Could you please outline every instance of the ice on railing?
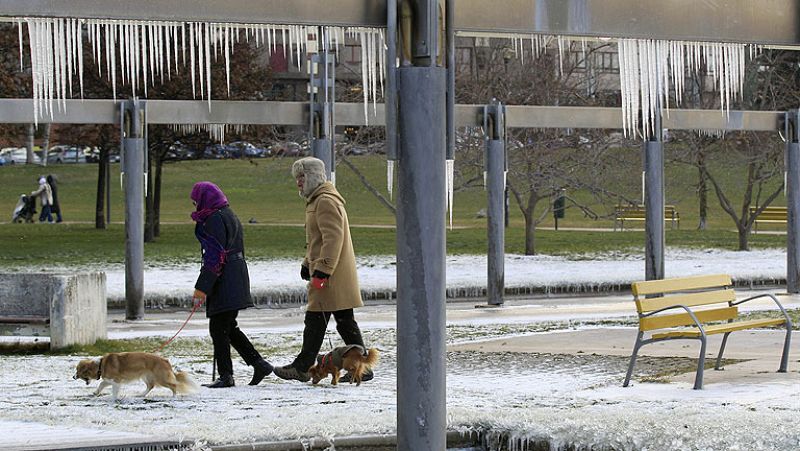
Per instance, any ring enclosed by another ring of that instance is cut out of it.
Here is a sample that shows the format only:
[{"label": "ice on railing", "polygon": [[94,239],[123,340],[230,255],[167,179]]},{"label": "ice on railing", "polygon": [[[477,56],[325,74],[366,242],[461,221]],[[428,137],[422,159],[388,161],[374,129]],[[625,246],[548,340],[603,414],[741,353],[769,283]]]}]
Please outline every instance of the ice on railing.
[{"label": "ice on railing", "polygon": [[[200,97],[210,102],[212,95],[212,65],[220,62],[220,56],[226,72],[227,93],[230,97],[231,57],[235,43],[245,40],[274,53],[280,43],[285,54],[293,52],[291,58],[300,68],[308,51],[308,39],[316,39],[317,27],[301,25],[256,24],[62,18],[12,18],[18,25],[21,70],[23,66],[22,24],[27,24],[33,84],[34,122],[47,113],[52,119],[54,100],[60,103],[59,109],[66,108],[66,99],[72,96],[72,78],[78,74],[81,88],[80,97],[84,97],[83,74],[83,36],[85,32],[91,46],[91,52],[100,76],[105,75],[112,85],[113,96],[116,101],[118,74],[122,84],[129,86],[132,96],[147,95],[148,86],[153,87],[158,79],[161,83],[188,63],[192,87],[192,98]],[[338,51],[338,47],[344,44],[346,36],[359,40],[362,54],[362,80],[365,120],[369,101],[373,103],[373,114],[377,109],[377,98],[382,95],[385,60],[384,30],[376,28],[325,26],[323,30],[323,48]]]},{"label": "ice on railing", "polygon": [[[728,115],[733,101],[742,97],[746,58],[745,54],[746,44],[672,41],[635,39],[618,39],[618,48],[623,117],[623,128],[626,136],[636,136],[639,132],[645,140],[656,133],[657,115],[668,115],[669,93],[674,92],[676,102],[679,106],[685,87],[685,75],[688,70],[698,74],[704,67],[720,93],[720,107],[723,114]],[[750,58],[760,49],[750,45]]]},{"label": "ice on railing", "polygon": [[173,124],[172,129],[178,133],[184,135],[196,134],[202,132],[207,132],[210,139],[221,143],[225,141],[225,135],[230,129],[236,134],[240,134],[245,130],[247,126],[243,124]]}]

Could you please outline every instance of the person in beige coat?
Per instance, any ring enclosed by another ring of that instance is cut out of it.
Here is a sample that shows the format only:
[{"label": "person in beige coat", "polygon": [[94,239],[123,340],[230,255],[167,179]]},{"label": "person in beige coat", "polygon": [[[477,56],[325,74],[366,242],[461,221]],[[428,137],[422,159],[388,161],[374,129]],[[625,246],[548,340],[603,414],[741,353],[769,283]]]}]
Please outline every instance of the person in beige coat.
[{"label": "person in beige coat", "polygon": [[[311,157],[307,157],[296,161],[291,169],[301,196],[306,200],[305,219],[306,241],[306,254],[301,266],[301,278],[308,281],[308,304],[304,322],[303,346],[300,353],[290,365],[275,368],[274,373],[280,378],[305,382],[310,379],[309,368],[314,364],[323,342],[329,319],[332,315],[337,325],[337,331],[347,345],[358,345],[365,349],[359,326],[354,318],[354,309],[363,306],[356,270],[355,257],[344,199],[332,184],[326,180],[324,161]],[[362,381],[370,380],[375,375],[371,372],[364,374]],[[341,380],[347,382],[345,375]]]},{"label": "person in beige coat", "polygon": [[53,202],[53,197],[50,185],[49,185],[44,177],[39,178],[39,188],[31,193],[31,197],[39,197],[42,207],[39,219],[40,223],[46,220],[49,224],[53,222],[51,210]]}]

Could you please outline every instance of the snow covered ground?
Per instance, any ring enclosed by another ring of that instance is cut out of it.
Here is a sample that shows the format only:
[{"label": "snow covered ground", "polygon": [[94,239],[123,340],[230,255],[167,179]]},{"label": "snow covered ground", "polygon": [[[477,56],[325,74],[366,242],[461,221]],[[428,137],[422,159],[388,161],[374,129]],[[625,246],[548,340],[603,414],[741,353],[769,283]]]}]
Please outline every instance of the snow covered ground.
[{"label": "snow covered ground", "polygon": [[[800,450],[800,377],[793,383],[710,384],[702,391],[692,390],[691,382],[643,383],[641,377],[663,374],[664,369],[691,362],[685,357],[640,357],[635,388],[621,389],[628,360],[627,356],[458,351],[448,353],[447,396],[447,427],[467,433],[479,431],[486,436],[519,446],[526,441],[548,441],[556,447],[567,444],[621,450]],[[362,323],[367,342],[383,351],[375,380],[358,387],[352,385],[330,386],[326,380],[318,386],[283,381],[271,376],[256,387],[246,386],[251,370],[235,358],[236,388],[204,391],[173,399],[165,389],[156,389],[145,399],[136,397],[143,384],[132,384],[123,389],[124,398],[115,404],[107,397],[90,396],[97,382],[88,387],[72,378],[79,356],[4,356],[0,361],[0,436],[15,437],[16,429],[3,430],[4,421],[33,421],[45,424],[143,434],[194,443],[201,449],[206,445],[294,439],[324,441],[337,436],[396,433],[396,343],[390,306],[364,308],[390,316]],[[644,264],[640,257],[615,255],[574,261],[563,258],[508,256],[506,262],[506,285],[623,283],[644,278]],[[768,250],[745,253],[714,251],[671,251],[667,254],[667,276],[725,272],[743,280],[775,280],[785,278],[785,252]],[[270,349],[269,359],[279,364],[288,363],[299,348],[301,321],[300,309],[278,310],[251,311],[245,330],[259,349]],[[535,316],[540,300],[501,315],[495,310],[448,327],[448,344],[501,337],[515,337],[544,330],[542,319]],[[303,290],[296,261],[250,262],[250,272],[254,290]],[[202,328],[189,329],[178,340],[203,340],[198,354],[165,350],[172,363],[202,383],[210,379],[210,344]],[[146,291],[174,295],[190,292],[197,271],[195,266],[149,268],[146,277]],[[362,258],[358,264],[362,287],[393,291],[396,273],[393,258]],[[448,257],[448,287],[477,285],[486,278],[484,257]],[[109,294],[121,293],[124,278],[121,268],[108,268]],[[156,329],[142,329],[155,336],[169,336],[177,327],[173,320],[161,322],[152,314]],[[280,327],[249,328],[260,314],[272,318],[263,324],[286,323]],[[119,328],[111,337],[142,336]],[[796,377],[797,356],[791,355],[790,368]],[[563,322],[562,328],[595,326]],[[578,305],[584,300],[572,298],[563,302]]]},{"label": "snow covered ground", "polygon": [[[579,292],[595,292],[625,285],[645,277],[644,259],[642,255],[616,253],[571,259],[566,257],[507,255],[505,261],[505,284],[508,289],[527,288],[542,292],[563,292],[566,287]],[[773,249],[744,252],[713,250],[686,250],[669,248],[665,257],[665,271],[667,278],[699,274],[728,273],[736,280],[768,282],[785,280],[786,274],[786,251],[779,249]],[[282,300],[302,298],[306,286],[299,276],[299,260],[248,261],[253,295],[259,298]],[[153,266],[145,270],[145,296],[154,303],[177,299],[188,303],[199,269],[197,264]],[[450,295],[457,297],[478,296],[486,284],[486,258],[482,256],[448,256],[447,261],[447,285]],[[396,287],[396,264],[394,256],[380,256],[358,258],[358,274],[362,290],[375,293],[393,293]],[[108,295],[111,300],[124,300],[125,268],[118,265],[93,269],[106,271]],[[82,268],[69,268],[73,272]]]}]

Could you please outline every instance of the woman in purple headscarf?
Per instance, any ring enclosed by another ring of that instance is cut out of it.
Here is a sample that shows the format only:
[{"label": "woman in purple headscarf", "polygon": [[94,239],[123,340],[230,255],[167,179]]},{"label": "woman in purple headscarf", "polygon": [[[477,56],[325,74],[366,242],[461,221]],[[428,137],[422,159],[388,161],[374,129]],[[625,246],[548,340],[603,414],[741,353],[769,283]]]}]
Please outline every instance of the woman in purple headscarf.
[{"label": "woman in purple headscarf", "polygon": [[217,186],[210,182],[199,182],[194,185],[190,196],[197,209],[190,215],[196,223],[195,234],[202,247],[202,267],[195,286],[194,301],[198,305],[205,302],[216,362],[219,370],[219,379],[206,386],[213,388],[221,388],[234,386],[230,347],[233,346],[248,365],[253,366],[254,372],[250,385],[256,385],[273,371],[272,365],[261,356],[238,326],[236,319],[239,311],[253,306],[250,291],[249,276],[244,252],[243,233],[240,221],[229,207],[227,198]]}]

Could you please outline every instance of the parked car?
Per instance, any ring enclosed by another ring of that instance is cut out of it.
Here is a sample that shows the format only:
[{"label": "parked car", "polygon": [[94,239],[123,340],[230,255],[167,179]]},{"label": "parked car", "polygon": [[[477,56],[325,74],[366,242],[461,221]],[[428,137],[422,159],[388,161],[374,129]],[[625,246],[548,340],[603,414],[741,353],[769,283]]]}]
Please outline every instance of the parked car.
[{"label": "parked car", "polygon": [[205,147],[203,154],[203,158],[208,159],[220,159],[225,158],[228,154],[227,148],[221,144],[212,144]]},{"label": "parked car", "polygon": [[197,158],[197,153],[195,149],[185,144],[179,140],[174,142],[169,146],[165,155],[167,160],[186,160],[193,159]]},{"label": "parked car", "polygon": [[9,163],[4,156],[0,155],[0,166],[3,166],[9,164]]},{"label": "parked car", "polygon": [[250,158],[259,158],[268,156],[272,153],[270,150],[256,146],[251,143],[243,141],[230,142],[226,147],[230,156],[234,158],[239,158],[243,157]]},{"label": "parked car", "polygon": [[272,148],[272,154],[278,156],[291,157],[295,157],[303,155],[304,153],[303,149],[299,143],[292,141],[285,141],[287,142],[276,143]]},{"label": "parked car", "polygon": [[[3,157],[11,164],[27,164],[27,148],[15,148],[10,150],[4,149]],[[32,163],[35,164],[41,164],[41,160],[39,156],[34,153]]]},{"label": "parked car", "polygon": [[86,155],[91,152],[91,148],[87,147],[64,145],[58,145],[52,147],[48,153],[47,160],[48,164],[55,163],[61,164],[62,163],[87,163],[91,159]]}]

